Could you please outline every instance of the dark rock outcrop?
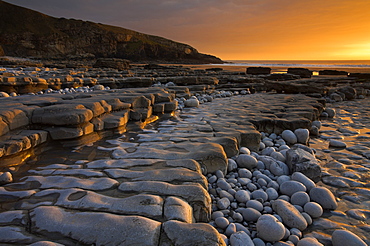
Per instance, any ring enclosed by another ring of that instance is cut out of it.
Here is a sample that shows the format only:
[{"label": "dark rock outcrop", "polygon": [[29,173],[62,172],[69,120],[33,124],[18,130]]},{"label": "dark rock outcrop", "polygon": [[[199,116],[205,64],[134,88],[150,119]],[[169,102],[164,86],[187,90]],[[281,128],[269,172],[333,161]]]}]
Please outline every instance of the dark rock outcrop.
[{"label": "dark rock outcrop", "polygon": [[121,59],[115,58],[99,58],[94,65],[94,67],[101,68],[111,68],[121,70],[126,70],[130,69],[130,64],[128,60]]},{"label": "dark rock outcrop", "polygon": [[321,70],[320,72],[319,70],[319,75],[346,75],[347,77],[348,73],[349,72],[344,71],[332,70]]},{"label": "dark rock outcrop", "polygon": [[214,56],[199,53],[196,49],[188,45],[172,41],[161,37],[149,35],[118,27],[74,19],[56,18],[28,9],[7,3],[0,0],[0,46],[3,50],[3,54],[8,56],[25,57],[33,57],[43,59],[61,59],[77,57],[97,58],[104,57],[127,59],[133,61],[149,61],[154,60],[167,62],[186,63],[223,63],[220,59]]},{"label": "dark rock outcrop", "polygon": [[302,78],[311,78],[312,74],[312,71],[308,70],[310,69],[302,68],[288,68],[288,69],[287,73],[294,74],[294,75],[298,75]]},{"label": "dark rock outcrop", "polygon": [[271,72],[271,68],[267,67],[248,67],[246,71],[247,74],[256,75],[266,74],[270,74]]}]

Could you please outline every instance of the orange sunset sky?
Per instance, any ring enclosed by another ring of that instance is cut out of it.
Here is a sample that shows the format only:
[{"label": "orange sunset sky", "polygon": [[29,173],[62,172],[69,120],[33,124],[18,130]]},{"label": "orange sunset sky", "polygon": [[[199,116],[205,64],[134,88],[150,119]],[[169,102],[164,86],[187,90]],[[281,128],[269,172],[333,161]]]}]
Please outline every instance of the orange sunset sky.
[{"label": "orange sunset sky", "polygon": [[224,60],[358,60],[370,60],[370,0],[229,0],[137,0],[109,0],[105,1],[95,0],[7,0],[7,2],[30,8],[52,16],[86,20],[119,26],[141,32],[160,36],[191,45],[200,52],[215,55]]}]

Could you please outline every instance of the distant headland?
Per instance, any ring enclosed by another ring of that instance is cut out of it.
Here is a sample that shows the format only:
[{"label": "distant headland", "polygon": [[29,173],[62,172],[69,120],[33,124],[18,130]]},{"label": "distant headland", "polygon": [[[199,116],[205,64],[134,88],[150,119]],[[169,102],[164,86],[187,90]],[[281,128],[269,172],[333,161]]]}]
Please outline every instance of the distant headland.
[{"label": "distant headland", "polygon": [[220,58],[210,55],[199,53],[196,49],[189,45],[177,42],[161,37],[140,33],[129,29],[81,20],[52,17],[32,10],[14,5],[0,0],[0,56],[11,56],[33,58],[44,60],[60,60],[64,59],[75,60],[92,60],[98,58],[116,58],[127,59],[133,62],[189,63],[196,64],[205,64],[209,63],[217,64],[224,63]]}]

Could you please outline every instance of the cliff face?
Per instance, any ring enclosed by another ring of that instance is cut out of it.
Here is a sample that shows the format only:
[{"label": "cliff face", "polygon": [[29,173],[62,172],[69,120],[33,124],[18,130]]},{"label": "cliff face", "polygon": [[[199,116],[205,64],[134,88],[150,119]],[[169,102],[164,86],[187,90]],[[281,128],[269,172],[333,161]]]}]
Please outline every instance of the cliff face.
[{"label": "cliff face", "polygon": [[186,63],[223,63],[220,59],[214,56],[199,53],[196,49],[188,45],[172,41],[161,37],[149,35],[118,27],[112,26],[74,19],[56,18],[28,9],[7,3],[0,0],[0,55],[4,54],[8,56],[29,57],[33,57],[43,59],[61,59],[77,57],[111,57],[128,59],[132,61],[156,61]]}]

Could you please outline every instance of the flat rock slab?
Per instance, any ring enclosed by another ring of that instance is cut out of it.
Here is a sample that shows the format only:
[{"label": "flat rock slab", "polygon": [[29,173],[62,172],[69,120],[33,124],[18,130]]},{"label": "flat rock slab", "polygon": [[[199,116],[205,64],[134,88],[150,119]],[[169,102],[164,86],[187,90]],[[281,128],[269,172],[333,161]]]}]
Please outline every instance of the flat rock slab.
[{"label": "flat rock slab", "polygon": [[163,231],[166,236],[162,236],[160,245],[166,246],[173,245],[199,246],[222,246],[226,245],[224,241],[220,236],[214,227],[208,224],[200,223],[196,223],[190,224],[172,220],[163,223]]},{"label": "flat rock slab", "polygon": [[81,212],[69,210],[53,206],[40,206],[30,212],[30,216],[32,224],[31,228],[31,232],[41,234],[47,236],[55,234],[69,238],[88,245],[138,245],[157,246],[159,242],[161,223],[150,219],[138,216],[124,216],[98,212]]},{"label": "flat rock slab", "polygon": [[135,159],[139,158],[146,159],[166,159],[170,160],[183,159],[193,159],[197,161],[206,169],[208,173],[212,173],[218,170],[225,172],[227,167],[227,157],[221,145],[213,143],[181,143],[177,144],[170,144],[159,146],[151,147],[139,148],[133,153],[128,153],[116,158],[129,159]]},{"label": "flat rock slab", "polygon": [[2,187],[0,187],[0,201],[2,202],[16,200],[29,197],[36,193],[36,191],[34,190],[16,191],[7,190],[6,188]]},{"label": "flat rock slab", "polygon": [[62,207],[80,210],[93,211],[99,211],[104,212],[108,211],[112,213],[127,215],[139,215],[158,220],[162,219],[164,202],[162,198],[154,195],[144,194],[136,195],[124,198],[116,198],[103,195],[91,191],[87,191],[80,189],[67,189],[65,190],[49,189],[37,193],[34,197],[44,197],[54,197],[58,194],[58,200],[53,204]]},{"label": "flat rock slab", "polygon": [[207,191],[200,185],[196,183],[190,184],[175,185],[164,182],[154,181],[140,181],[136,182],[123,182],[118,188],[121,192],[144,193],[148,193],[156,195],[165,196],[174,196],[179,197],[183,199],[187,202],[193,207],[194,215],[196,221],[204,222],[208,222],[210,217],[210,208],[211,200],[209,195]]},{"label": "flat rock slab", "polygon": [[111,177],[116,179],[121,178],[129,179],[132,181],[156,181],[180,183],[189,182],[195,182],[201,184],[205,189],[208,183],[206,178],[202,174],[183,168],[174,168],[170,169],[164,169],[144,171],[133,171],[121,169],[108,169],[104,171]]},{"label": "flat rock slab", "polygon": [[[80,188],[90,190],[106,190],[115,187],[120,183],[112,179],[108,178],[96,178],[82,179],[73,177],[57,176],[49,176],[45,177],[41,176],[29,176],[25,178],[24,183],[32,182],[34,186],[38,186],[36,187],[42,189],[58,188],[62,189],[69,188]],[[21,185],[22,183],[17,183]]]},{"label": "flat rock slab", "polygon": [[151,167],[155,165],[160,165],[164,167],[182,167],[200,173],[200,167],[199,163],[194,160],[190,159],[171,160],[153,159],[120,159],[116,160],[112,159],[101,159],[103,160],[98,160],[90,162],[86,164],[87,167],[93,169],[101,169],[114,168],[127,169],[135,167],[147,167],[145,166]]}]

